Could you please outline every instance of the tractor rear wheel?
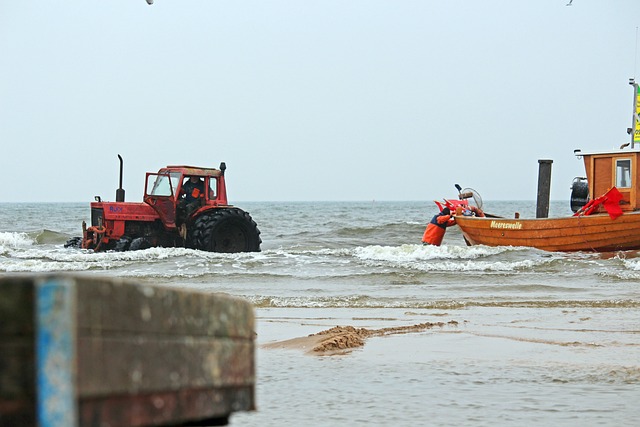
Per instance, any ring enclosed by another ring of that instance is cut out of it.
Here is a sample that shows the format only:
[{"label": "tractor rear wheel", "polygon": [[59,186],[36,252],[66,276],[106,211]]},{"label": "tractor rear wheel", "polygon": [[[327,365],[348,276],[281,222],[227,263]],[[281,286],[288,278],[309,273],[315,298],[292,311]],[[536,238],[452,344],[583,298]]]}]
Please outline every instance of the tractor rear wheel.
[{"label": "tractor rear wheel", "polygon": [[248,213],[238,208],[216,209],[205,211],[196,218],[193,224],[193,230],[190,234],[189,246],[197,249],[214,252],[230,253],[245,252],[259,252],[261,243],[260,234],[256,224]]}]

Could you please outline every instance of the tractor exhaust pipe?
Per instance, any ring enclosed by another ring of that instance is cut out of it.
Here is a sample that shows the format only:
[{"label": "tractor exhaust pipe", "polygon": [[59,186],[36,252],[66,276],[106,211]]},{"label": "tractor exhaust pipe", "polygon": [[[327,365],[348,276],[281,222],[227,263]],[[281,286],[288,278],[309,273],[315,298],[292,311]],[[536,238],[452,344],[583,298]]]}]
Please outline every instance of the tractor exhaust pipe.
[{"label": "tractor exhaust pipe", "polygon": [[123,161],[122,157],[118,154],[119,162],[120,162],[119,175],[119,187],[116,191],[116,202],[124,202],[125,200],[125,191],[122,187],[123,177]]},{"label": "tractor exhaust pipe", "polygon": [[226,164],[225,162],[221,162],[220,165],[219,169],[221,170],[223,176],[225,173],[226,168]]}]

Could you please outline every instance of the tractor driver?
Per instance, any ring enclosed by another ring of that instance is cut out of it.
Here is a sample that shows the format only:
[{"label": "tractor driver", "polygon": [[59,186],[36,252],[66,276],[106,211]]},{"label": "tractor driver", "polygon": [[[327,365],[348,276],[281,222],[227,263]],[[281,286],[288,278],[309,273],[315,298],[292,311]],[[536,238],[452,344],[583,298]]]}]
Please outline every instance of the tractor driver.
[{"label": "tractor driver", "polygon": [[191,176],[183,184],[180,194],[179,210],[181,211],[179,217],[183,222],[200,206],[202,197],[204,197],[204,182],[201,177]]}]

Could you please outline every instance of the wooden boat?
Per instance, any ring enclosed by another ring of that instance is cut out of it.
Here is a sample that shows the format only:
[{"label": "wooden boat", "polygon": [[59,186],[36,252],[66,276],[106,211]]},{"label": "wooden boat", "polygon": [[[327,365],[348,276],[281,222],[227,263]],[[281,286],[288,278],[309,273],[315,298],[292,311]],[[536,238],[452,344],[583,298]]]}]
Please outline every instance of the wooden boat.
[{"label": "wooden boat", "polygon": [[604,252],[622,250],[640,249],[640,212],[629,212],[615,219],[611,219],[608,213],[600,213],[587,216],[583,215],[559,218],[520,219],[456,216],[456,221],[468,245],[504,246],[517,246],[532,247],[548,251],[591,251]]},{"label": "wooden boat", "polygon": [[[583,152],[577,149],[574,153],[584,159],[586,178],[585,189],[589,194],[575,195],[575,200],[585,196],[582,202],[592,201],[584,206],[576,206],[574,216],[555,218],[537,218],[533,219],[469,216],[457,214],[456,220],[468,245],[511,246],[532,247],[548,251],[593,251],[602,252],[640,249],[640,147],[640,126],[638,116],[640,112],[640,89],[632,79],[629,83],[634,86],[634,118],[632,128],[628,129],[631,136],[631,142],[623,145],[620,149],[602,152]],[[609,195],[614,188],[618,198],[612,200]],[[572,210],[575,201],[572,192]]]}]

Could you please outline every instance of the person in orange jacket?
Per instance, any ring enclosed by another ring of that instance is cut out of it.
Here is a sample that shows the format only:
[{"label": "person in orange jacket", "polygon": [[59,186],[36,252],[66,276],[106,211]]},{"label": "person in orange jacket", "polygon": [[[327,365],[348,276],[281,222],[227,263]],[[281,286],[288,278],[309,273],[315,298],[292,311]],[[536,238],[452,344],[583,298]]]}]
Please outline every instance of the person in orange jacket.
[{"label": "person in orange jacket", "polygon": [[192,176],[184,182],[181,189],[176,211],[176,223],[184,223],[189,216],[202,205],[204,194],[204,182],[201,177]]},{"label": "person in orange jacket", "polygon": [[446,231],[446,227],[452,226],[456,224],[455,217],[452,216],[449,208],[445,207],[442,211],[433,217],[427,226],[422,238],[423,245],[431,245],[440,246]]}]

